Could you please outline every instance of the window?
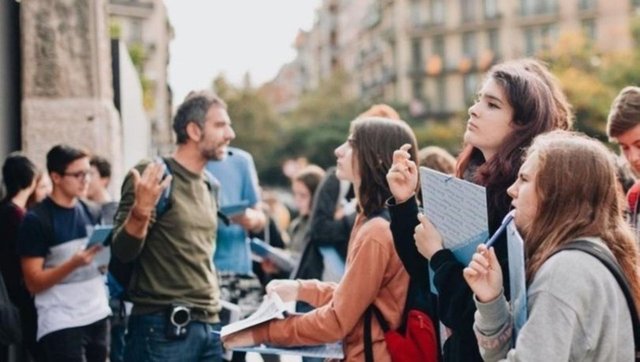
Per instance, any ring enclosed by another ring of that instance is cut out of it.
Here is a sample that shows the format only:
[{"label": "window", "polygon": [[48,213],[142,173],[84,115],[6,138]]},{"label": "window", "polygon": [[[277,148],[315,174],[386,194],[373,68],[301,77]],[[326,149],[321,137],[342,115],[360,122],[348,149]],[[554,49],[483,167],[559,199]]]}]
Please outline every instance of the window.
[{"label": "window", "polygon": [[464,99],[466,104],[469,105],[472,103],[478,90],[478,73],[469,73],[464,75],[463,81],[464,85]]},{"label": "window", "polygon": [[431,0],[431,22],[434,24],[444,24],[445,20],[445,0]]},{"label": "window", "polygon": [[444,62],[445,54],[444,37],[441,35],[437,35],[433,37],[432,44],[432,53],[441,57]]},{"label": "window", "polygon": [[578,5],[580,10],[586,11],[587,10],[595,10],[596,6],[596,1],[594,0],[579,0]]},{"label": "window", "polygon": [[557,37],[557,29],[555,25],[546,25],[541,27],[530,27],[523,30],[525,46],[525,52],[527,56],[531,56],[536,54],[539,50],[550,47]]},{"label": "window", "polygon": [[142,21],[140,20],[133,20],[131,23],[131,30],[130,37],[129,41],[132,42],[142,43],[143,39],[143,33],[142,28],[143,30]]},{"label": "window", "polygon": [[422,1],[412,1],[410,5],[410,11],[411,23],[414,27],[417,26],[421,26],[423,23],[423,13],[421,10]]},{"label": "window", "polygon": [[595,19],[583,19],[581,23],[582,29],[585,36],[589,39],[593,41],[597,40],[596,39],[596,26]]},{"label": "window", "polygon": [[420,80],[413,80],[412,85],[413,99],[419,100],[423,99],[423,82]]},{"label": "window", "polygon": [[493,52],[494,56],[494,57],[498,57],[500,54],[500,50],[499,33],[498,29],[490,29],[488,32],[488,41],[489,49]]},{"label": "window", "polygon": [[527,56],[531,56],[535,54],[536,48],[534,32],[533,28],[526,28],[524,31],[525,53]]},{"label": "window", "polygon": [[497,3],[497,0],[484,0],[484,15],[486,19],[494,19],[498,17],[499,15]]},{"label": "window", "polygon": [[477,48],[476,33],[463,33],[462,37],[463,51],[463,56],[471,58],[475,58],[477,54]]},{"label": "window", "polygon": [[462,21],[465,22],[472,22],[476,20],[475,3],[477,2],[473,0],[460,0],[460,4],[462,16]]},{"label": "window", "polygon": [[442,112],[445,112],[447,109],[447,97],[446,92],[447,94],[446,80],[444,76],[441,76],[437,78],[436,82],[436,89],[437,95],[436,93],[437,105],[438,109]]},{"label": "window", "polygon": [[557,0],[520,0],[520,8],[522,16],[539,15],[552,14],[558,12],[558,5]]},{"label": "window", "polygon": [[421,70],[423,66],[422,52],[422,48],[421,39],[413,39],[411,44],[412,54],[412,65],[414,70]]},{"label": "window", "polygon": [[537,0],[521,0],[520,2],[521,14],[525,16],[535,14],[535,1]]}]

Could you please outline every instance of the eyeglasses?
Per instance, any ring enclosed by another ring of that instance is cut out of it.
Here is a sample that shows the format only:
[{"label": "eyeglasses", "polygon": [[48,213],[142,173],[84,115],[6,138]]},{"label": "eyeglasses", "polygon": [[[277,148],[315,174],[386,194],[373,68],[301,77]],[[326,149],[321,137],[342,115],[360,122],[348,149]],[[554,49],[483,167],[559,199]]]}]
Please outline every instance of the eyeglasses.
[{"label": "eyeglasses", "polygon": [[78,180],[83,180],[91,177],[91,170],[82,170],[77,172],[67,173],[68,172],[63,173],[63,176],[68,176],[73,177]]}]

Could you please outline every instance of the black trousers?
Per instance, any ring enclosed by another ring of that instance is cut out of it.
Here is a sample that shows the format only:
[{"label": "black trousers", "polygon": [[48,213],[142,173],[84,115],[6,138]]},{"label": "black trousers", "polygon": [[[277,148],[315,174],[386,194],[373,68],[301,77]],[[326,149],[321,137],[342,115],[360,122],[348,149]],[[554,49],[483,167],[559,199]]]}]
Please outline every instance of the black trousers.
[{"label": "black trousers", "polygon": [[43,337],[41,341],[48,362],[104,362],[107,358],[109,341],[108,330],[108,319],[106,318],[88,325],[79,327],[69,328],[53,332]]}]

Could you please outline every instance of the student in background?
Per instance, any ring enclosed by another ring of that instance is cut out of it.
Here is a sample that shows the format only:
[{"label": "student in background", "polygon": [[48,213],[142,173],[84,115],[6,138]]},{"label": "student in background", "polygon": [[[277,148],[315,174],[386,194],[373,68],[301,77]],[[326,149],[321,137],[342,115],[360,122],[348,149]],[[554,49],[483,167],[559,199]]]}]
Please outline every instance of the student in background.
[{"label": "student in background", "polygon": [[418,153],[418,160],[419,166],[430,168],[439,171],[443,173],[452,175],[455,174],[455,169],[456,159],[451,154],[441,147],[435,146],[429,146],[421,149]]},{"label": "student in background", "polygon": [[[629,86],[622,89],[612,103],[607,122],[607,133],[611,141],[615,142],[619,145],[622,152],[632,170],[636,175],[640,175],[640,87]],[[630,223],[635,229],[637,234],[640,229],[640,222],[638,215],[640,204],[638,203],[640,191],[640,183],[635,183],[627,193],[627,204],[630,215]]]},{"label": "student in background", "polygon": [[45,198],[51,194],[52,190],[52,185],[51,180],[47,172],[39,172],[36,178],[36,187],[33,193],[29,197],[27,203],[27,208],[30,209],[38,203],[42,202]]},{"label": "student in background", "polygon": [[109,193],[107,189],[111,179],[111,165],[108,160],[100,156],[93,155],[90,160],[91,170],[91,180],[89,186],[89,190],[87,194],[88,199],[99,204],[102,204],[113,201],[113,197]]},{"label": "student in background", "polygon": [[[5,197],[0,201],[0,230],[2,230],[0,238],[0,270],[6,286],[9,298],[14,305],[19,308],[22,327],[22,342],[18,354],[27,361],[31,359],[43,362],[44,358],[41,347],[36,344],[37,316],[33,298],[26,288],[20,264],[20,258],[17,253],[18,235],[19,228],[26,214],[28,199],[34,194],[37,187],[37,178],[40,173],[33,162],[21,153],[12,153],[6,159],[2,168],[2,177],[6,193]],[[4,360],[7,351],[0,348],[0,360]]]},{"label": "student in background", "polygon": [[611,272],[598,259],[580,250],[555,251],[575,240],[581,239],[600,247],[615,258],[628,282],[636,307],[640,301],[640,284],[637,267],[640,260],[633,234],[622,216],[616,189],[615,161],[613,155],[598,141],[570,133],[558,131],[537,137],[528,151],[517,180],[507,191],[513,199],[514,223],[524,239],[529,317],[519,333],[514,347],[511,343],[512,326],[509,307],[502,291],[503,274],[494,249],[480,244],[470,264],[464,271],[465,278],[474,292],[477,310],[474,327],[483,358],[487,360],[501,359],[531,361],[631,361],[635,359],[634,337],[629,309],[621,288]]},{"label": "student in background", "polygon": [[298,210],[298,216],[291,223],[288,231],[290,238],[289,249],[298,262],[308,241],[307,237],[310,215],[312,209],[315,192],[325,174],[324,170],[318,166],[314,165],[308,165],[298,172],[294,177],[292,181],[292,188],[294,201]]},{"label": "student in background", "polygon": [[[526,68],[526,62],[516,60],[496,65],[491,68],[474,104],[469,109],[469,118],[464,140],[466,145],[458,158],[456,176],[486,187],[489,234],[494,234],[509,209],[511,200],[505,191],[516,179],[518,169],[521,164],[524,150],[537,135],[558,128],[558,117],[553,94],[543,80]],[[394,197],[388,202],[391,215],[391,226],[397,251],[411,276],[429,289],[432,279],[439,296],[430,294],[431,316],[443,323],[446,328],[443,355],[445,361],[481,361],[476,339],[472,329],[475,307],[470,289],[463,279],[462,271],[465,266],[456,259],[451,251],[443,247],[440,234],[423,215],[416,219],[418,212],[415,190],[418,184],[418,169],[407,145],[394,153],[394,164],[387,177]],[[508,270],[506,237],[502,236],[495,244],[497,256],[504,270]],[[505,295],[509,296],[509,280],[504,278]],[[429,276],[429,265],[434,272],[431,280]]]},{"label": "student in background", "polygon": [[[267,293],[276,293],[285,301],[304,301],[317,308],[305,314],[269,322],[228,336],[224,341],[226,347],[249,346],[265,342],[277,345],[310,345],[344,340],[345,361],[364,360],[363,341],[363,314],[372,303],[376,306],[394,330],[399,326],[402,316],[409,278],[393,248],[393,243],[388,221],[384,216],[386,199],[391,196],[385,177],[386,173],[392,162],[391,157],[393,150],[406,143],[416,147],[415,136],[406,122],[381,118],[364,117],[353,120],[348,140],[335,150],[337,161],[336,174],[339,179],[353,182],[359,209],[349,243],[346,272],[339,284],[322,282],[315,280],[291,280],[273,281],[267,287]],[[376,361],[390,361],[390,356],[385,343],[383,333],[378,324],[374,323],[372,327],[373,355]]]}]

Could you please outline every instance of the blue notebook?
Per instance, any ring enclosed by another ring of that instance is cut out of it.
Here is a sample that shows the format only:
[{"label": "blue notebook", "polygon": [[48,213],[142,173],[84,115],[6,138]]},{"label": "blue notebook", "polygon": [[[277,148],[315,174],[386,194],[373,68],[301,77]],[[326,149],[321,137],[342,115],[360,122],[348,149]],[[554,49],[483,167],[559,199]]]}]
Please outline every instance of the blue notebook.
[{"label": "blue notebook", "polygon": [[108,244],[108,238],[112,231],[113,227],[112,225],[95,225],[91,234],[88,239],[88,242],[85,248],[89,248],[95,245],[102,245],[104,246]]}]

